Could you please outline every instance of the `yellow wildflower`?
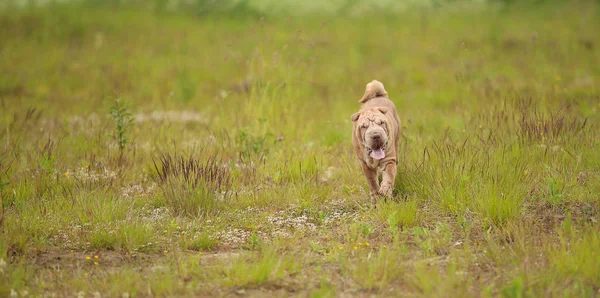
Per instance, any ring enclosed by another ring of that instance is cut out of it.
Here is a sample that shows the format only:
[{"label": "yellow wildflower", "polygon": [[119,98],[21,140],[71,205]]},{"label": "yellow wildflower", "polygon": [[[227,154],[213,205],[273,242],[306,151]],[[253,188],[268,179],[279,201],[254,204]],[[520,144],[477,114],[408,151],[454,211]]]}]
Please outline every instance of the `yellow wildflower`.
[{"label": "yellow wildflower", "polygon": [[100,256],[96,255],[95,254],[94,259],[98,259],[99,257]]},{"label": "yellow wildflower", "polygon": [[97,267],[98,263],[99,262],[94,262],[94,266],[95,264]]},{"label": "yellow wildflower", "polygon": [[69,176],[69,171],[67,171],[67,173],[66,171],[64,175],[67,177]]},{"label": "yellow wildflower", "polygon": [[90,260],[92,258],[90,256],[86,256],[86,260]]}]

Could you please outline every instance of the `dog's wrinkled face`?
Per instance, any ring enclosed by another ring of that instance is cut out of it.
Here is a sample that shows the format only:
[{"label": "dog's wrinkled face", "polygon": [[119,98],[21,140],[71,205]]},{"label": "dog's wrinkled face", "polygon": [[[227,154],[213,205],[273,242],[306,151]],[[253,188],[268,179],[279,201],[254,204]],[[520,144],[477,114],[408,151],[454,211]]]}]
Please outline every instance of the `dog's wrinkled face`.
[{"label": "dog's wrinkled face", "polygon": [[362,111],[353,115],[352,120],[357,123],[356,128],[358,131],[355,132],[366,149],[368,154],[374,159],[379,160],[385,158],[385,151],[388,141],[389,128],[385,114],[388,110],[385,108],[377,108],[375,109]]}]

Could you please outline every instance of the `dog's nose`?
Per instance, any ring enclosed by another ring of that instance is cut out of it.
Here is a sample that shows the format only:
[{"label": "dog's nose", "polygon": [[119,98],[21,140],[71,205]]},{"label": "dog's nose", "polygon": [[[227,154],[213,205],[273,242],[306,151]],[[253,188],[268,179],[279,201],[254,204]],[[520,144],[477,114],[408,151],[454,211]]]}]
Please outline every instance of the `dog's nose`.
[{"label": "dog's nose", "polygon": [[377,140],[381,139],[381,136],[379,134],[375,134],[371,137],[375,140]]}]

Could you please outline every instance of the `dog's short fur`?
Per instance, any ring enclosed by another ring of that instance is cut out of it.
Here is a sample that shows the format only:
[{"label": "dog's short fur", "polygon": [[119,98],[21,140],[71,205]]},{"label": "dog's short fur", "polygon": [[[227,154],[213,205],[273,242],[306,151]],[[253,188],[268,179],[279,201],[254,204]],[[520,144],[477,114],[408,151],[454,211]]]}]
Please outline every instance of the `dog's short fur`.
[{"label": "dog's short fur", "polygon": [[[365,94],[359,102],[363,104],[358,112],[350,116],[353,123],[353,133],[352,138],[354,151],[360,162],[370,190],[371,203],[375,204],[378,195],[391,197],[396,174],[398,148],[400,132],[400,122],[395,105],[389,98],[383,84],[376,79],[366,85]],[[379,174],[383,174],[382,181],[379,186]]]}]

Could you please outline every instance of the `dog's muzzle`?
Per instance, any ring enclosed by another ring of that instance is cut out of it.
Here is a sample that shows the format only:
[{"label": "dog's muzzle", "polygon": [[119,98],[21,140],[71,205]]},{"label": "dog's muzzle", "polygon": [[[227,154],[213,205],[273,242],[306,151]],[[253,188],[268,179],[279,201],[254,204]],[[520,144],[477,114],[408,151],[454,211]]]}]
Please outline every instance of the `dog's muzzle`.
[{"label": "dog's muzzle", "polygon": [[[371,154],[372,151],[373,153],[373,149],[369,148],[366,144],[363,144],[367,150],[367,153],[370,154]],[[384,152],[387,146],[388,142],[387,142],[382,145],[384,146],[381,146],[381,150],[384,150]]]}]

